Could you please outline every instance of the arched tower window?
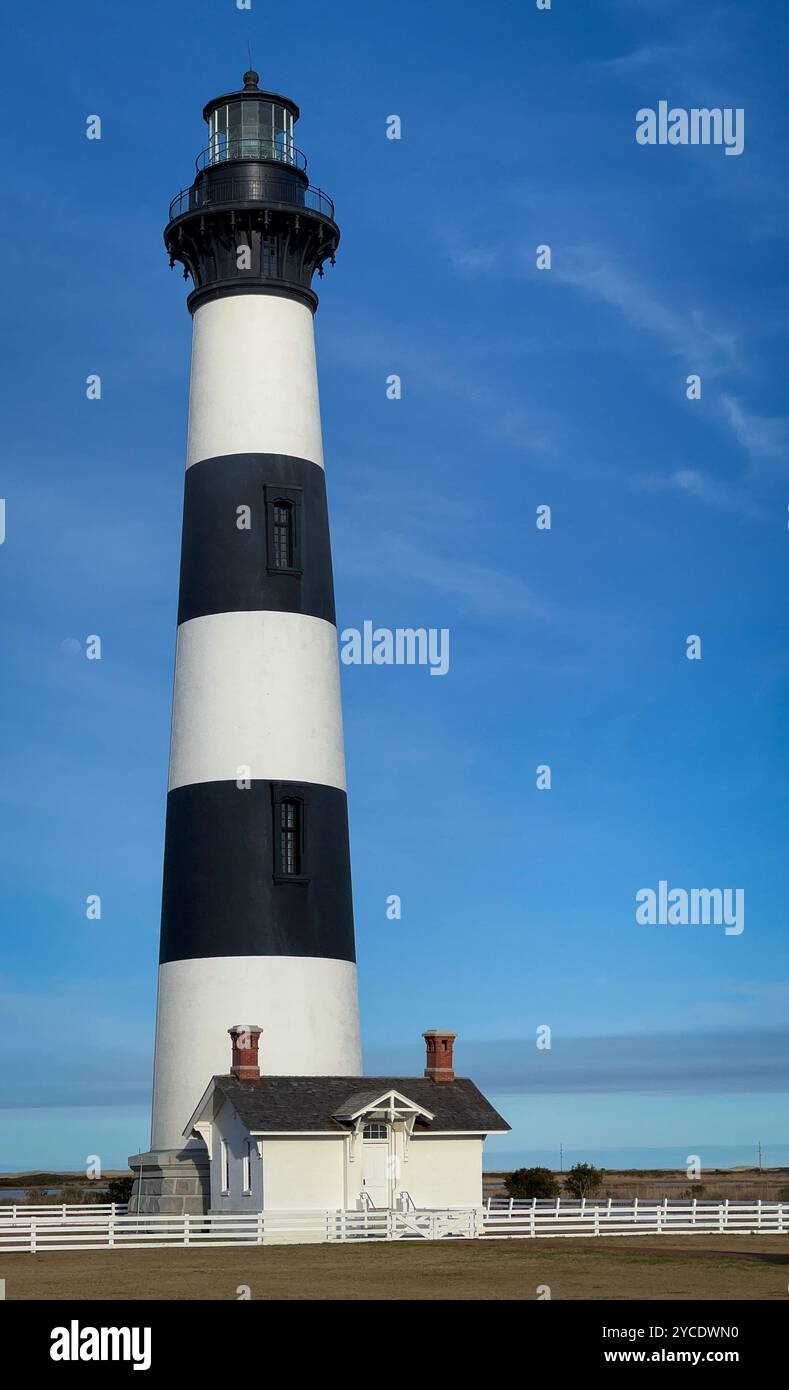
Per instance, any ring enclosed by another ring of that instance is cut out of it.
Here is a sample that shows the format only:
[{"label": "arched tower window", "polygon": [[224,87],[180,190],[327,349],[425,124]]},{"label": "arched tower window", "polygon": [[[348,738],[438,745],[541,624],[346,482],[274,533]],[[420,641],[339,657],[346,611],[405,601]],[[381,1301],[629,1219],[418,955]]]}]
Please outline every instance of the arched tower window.
[{"label": "arched tower window", "polygon": [[265,491],[267,526],[267,567],[270,574],[298,576],[302,574],[301,559],[300,518],[302,494],[300,488],[284,488],[267,484]]}]

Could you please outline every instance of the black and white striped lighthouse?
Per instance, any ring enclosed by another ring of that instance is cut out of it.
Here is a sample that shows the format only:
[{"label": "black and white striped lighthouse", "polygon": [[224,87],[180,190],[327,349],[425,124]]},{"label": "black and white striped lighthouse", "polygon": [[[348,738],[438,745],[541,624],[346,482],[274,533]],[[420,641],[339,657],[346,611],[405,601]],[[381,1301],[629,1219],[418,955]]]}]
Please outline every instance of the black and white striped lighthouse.
[{"label": "black and white striped lighthouse", "polygon": [[259,90],[257,73],[249,71],[242,90],[218,97],[203,109],[210,135],[191,186],[174,199],[164,236],[171,263],[180,262],[194,283],[187,304],[194,319],[176,661],[166,829],[153,1114],[152,1150],[181,1149],[184,1126],[212,1074],[227,1070],[227,1028],[248,1017],[262,1025],[261,1056],[270,1075],[357,1075],[361,1071],[344,757],[332,572],[313,327],[317,299],[311,281],[333,257],[340,237],[331,200],[308,182],[305,159],[293,143],[298,107],[288,98]]}]

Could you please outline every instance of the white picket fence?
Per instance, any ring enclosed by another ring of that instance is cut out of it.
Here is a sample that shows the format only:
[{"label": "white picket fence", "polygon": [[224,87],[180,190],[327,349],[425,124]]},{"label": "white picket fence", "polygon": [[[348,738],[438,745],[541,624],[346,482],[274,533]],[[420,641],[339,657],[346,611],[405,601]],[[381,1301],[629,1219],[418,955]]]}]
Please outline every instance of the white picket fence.
[{"label": "white picket fence", "polygon": [[472,1239],[479,1234],[480,1211],[470,1208],[441,1211],[396,1211],[392,1210],[263,1212],[255,1214],[167,1215],[105,1215],[103,1219],[71,1212],[66,1218],[36,1215],[25,1218],[22,1207],[16,1221],[0,1221],[0,1250],[40,1252],[97,1248],[134,1248],[175,1246],[220,1246],[402,1240]]},{"label": "white picket fence", "polygon": [[0,1250],[39,1253],[49,1251],[124,1248],[193,1247],[366,1241],[617,1236],[664,1234],[789,1234],[789,1203],[758,1201],[741,1202],[597,1201],[566,1202],[489,1200],[482,1208],[400,1211],[373,1209],[358,1211],[299,1211],[179,1216],[130,1214],[122,1209],[101,1212],[97,1207],[76,1206],[63,1213],[58,1206],[35,1210],[25,1206],[0,1208]]},{"label": "white picket fence", "polygon": [[487,1237],[520,1238],[648,1234],[702,1234],[706,1233],[753,1234],[781,1234],[789,1232],[789,1203],[758,1200],[733,1202],[645,1200],[622,1201],[614,1200],[514,1200],[490,1198],[483,1207],[482,1234]]},{"label": "white picket fence", "polygon": [[109,1215],[124,1215],[128,1210],[128,1203],[93,1203],[77,1204],[59,1203],[37,1204],[27,1203],[21,1204],[3,1203],[0,1196],[0,1230],[7,1221],[16,1222],[20,1217],[37,1216],[50,1216],[64,1220],[75,1214],[88,1217],[95,1215],[105,1218]]}]

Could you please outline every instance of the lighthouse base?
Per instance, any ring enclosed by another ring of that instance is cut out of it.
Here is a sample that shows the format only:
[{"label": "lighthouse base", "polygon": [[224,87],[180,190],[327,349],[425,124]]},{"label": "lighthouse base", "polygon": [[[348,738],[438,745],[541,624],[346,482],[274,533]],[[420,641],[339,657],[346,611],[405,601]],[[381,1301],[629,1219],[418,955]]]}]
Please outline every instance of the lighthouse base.
[{"label": "lighthouse base", "polygon": [[129,1166],[135,1177],[128,1209],[130,1214],[161,1215],[188,1215],[205,1213],[210,1205],[209,1156],[204,1144],[191,1143],[180,1150],[159,1150],[129,1156]]}]

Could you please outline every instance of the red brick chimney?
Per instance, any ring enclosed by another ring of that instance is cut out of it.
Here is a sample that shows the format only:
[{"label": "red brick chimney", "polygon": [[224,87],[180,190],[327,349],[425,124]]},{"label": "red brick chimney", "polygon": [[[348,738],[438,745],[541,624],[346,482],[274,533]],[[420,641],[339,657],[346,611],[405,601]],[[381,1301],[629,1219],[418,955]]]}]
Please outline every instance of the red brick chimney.
[{"label": "red brick chimney", "polygon": [[232,1040],[232,1051],[231,1074],[241,1081],[252,1081],[260,1079],[260,1072],[258,1054],[258,1044],[260,1035],[263,1031],[257,1024],[233,1025],[228,1031]]},{"label": "red brick chimney", "polygon": [[423,1032],[426,1043],[426,1066],[424,1076],[436,1082],[450,1082],[454,1081],[453,1058],[453,1049],[456,1033],[447,1030],[433,1029]]}]

